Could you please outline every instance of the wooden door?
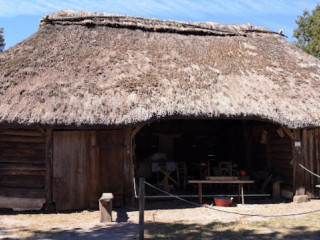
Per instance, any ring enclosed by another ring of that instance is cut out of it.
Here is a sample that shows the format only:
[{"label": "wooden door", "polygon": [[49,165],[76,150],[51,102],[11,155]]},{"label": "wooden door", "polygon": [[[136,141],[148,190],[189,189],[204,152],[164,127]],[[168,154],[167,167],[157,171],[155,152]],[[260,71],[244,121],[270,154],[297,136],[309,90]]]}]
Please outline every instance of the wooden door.
[{"label": "wooden door", "polygon": [[100,177],[100,193],[109,192],[113,193],[114,197],[114,205],[118,207],[123,206],[123,178],[124,180],[123,171],[124,145],[123,138],[123,134],[122,130],[107,130],[97,132],[97,140],[99,151],[99,161],[100,169],[99,173]]},{"label": "wooden door", "polygon": [[87,208],[88,204],[88,197],[86,193],[87,185],[87,170],[86,172],[87,163],[86,159],[83,155],[83,151],[82,140],[80,131],[58,131],[53,133],[53,200],[56,204],[57,210],[66,210]]},{"label": "wooden door", "polygon": [[53,200],[56,204],[56,210],[66,210],[90,208],[98,208],[98,200],[104,192],[111,192],[114,196],[114,206],[123,206],[123,159],[124,157],[123,130],[98,130],[96,131],[56,131],[53,135]]}]

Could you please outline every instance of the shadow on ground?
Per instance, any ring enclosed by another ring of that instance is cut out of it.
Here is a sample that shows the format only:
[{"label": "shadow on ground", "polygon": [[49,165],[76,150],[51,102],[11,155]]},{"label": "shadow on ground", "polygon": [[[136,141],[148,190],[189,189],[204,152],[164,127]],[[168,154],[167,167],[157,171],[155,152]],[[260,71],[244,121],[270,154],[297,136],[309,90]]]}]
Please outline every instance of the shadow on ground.
[{"label": "shadow on ground", "polygon": [[[276,230],[270,231],[266,233],[257,233],[256,230],[241,229],[233,228],[233,223],[224,223],[216,222],[205,225],[197,224],[167,223],[145,223],[145,239],[159,239],[157,240],[172,239],[190,240],[197,239],[203,240],[216,239],[286,239],[290,240],[305,239],[320,239],[320,231],[309,231],[304,227],[298,227],[290,229],[287,229],[286,233],[284,234]],[[35,231],[30,239],[45,239],[49,240],[76,239],[89,239],[96,240],[100,239],[117,240],[138,239],[138,228],[137,224],[128,223],[114,223],[103,226],[97,226],[92,228],[85,232],[81,229],[64,230],[56,228],[49,231]],[[9,240],[18,238],[3,238]],[[264,226],[256,226],[258,228]]]},{"label": "shadow on ground", "polygon": [[[70,230],[65,230],[57,228],[54,228],[49,231],[41,231],[37,230],[33,232],[30,232],[30,229],[19,230],[24,231],[29,235],[27,239],[33,240],[37,239],[56,240],[65,240],[69,239],[73,240],[80,239],[93,239],[91,240],[106,239],[111,240],[116,239],[123,240],[136,239],[137,228],[136,224],[126,223],[115,223],[110,225],[102,226],[98,225],[84,232],[83,229],[77,228]],[[14,229],[3,229],[3,227],[0,231],[2,236],[0,238],[1,239],[11,240],[16,239],[24,239],[26,238],[13,237],[15,238],[5,236],[10,233]]]},{"label": "shadow on ground", "polygon": [[[306,218],[301,219],[298,221],[308,221],[302,226],[292,225],[292,223],[286,222],[285,218],[279,220],[280,226],[274,223],[273,224],[267,221],[261,221],[244,223],[241,221],[237,221],[229,223],[215,222],[206,225],[198,224],[187,224],[184,222],[166,223],[158,222],[145,222],[145,239],[159,239],[157,240],[172,239],[190,240],[197,239],[203,240],[214,239],[284,239],[290,240],[305,239],[320,239],[320,230],[314,226],[320,223],[315,223],[316,216],[311,215]],[[52,228],[46,231],[37,229],[9,227],[0,226],[0,239],[24,239],[18,237],[12,238],[12,233],[18,231],[30,234],[28,239],[45,239],[49,240],[72,239],[90,239],[94,240],[103,239],[117,240],[138,239],[138,225],[129,221],[128,213],[137,209],[131,209],[119,208],[114,210],[117,212],[117,216],[113,223],[101,224],[97,224],[89,229],[75,228],[68,230],[61,228]],[[177,204],[162,204],[164,209],[176,208],[185,208],[186,204],[175,202]],[[149,209],[153,209],[157,207],[156,202],[153,204],[148,204]],[[14,215],[18,213],[9,211],[6,215]],[[290,220],[295,222],[296,220]],[[307,227],[312,226],[312,228]]]},{"label": "shadow on ground", "polygon": [[[274,229],[265,233],[259,233],[255,230],[241,229],[233,229],[232,225],[236,223],[224,223],[216,222],[205,225],[193,224],[182,224],[154,223],[150,223],[146,224],[146,239],[156,239],[160,240],[165,239],[181,239],[187,240],[200,239],[204,240],[209,239],[273,239],[286,239],[290,240],[307,239],[320,239],[320,231],[309,231],[304,227],[299,227],[295,228],[287,229],[286,233],[284,234]],[[257,226],[258,228],[262,226]]]}]

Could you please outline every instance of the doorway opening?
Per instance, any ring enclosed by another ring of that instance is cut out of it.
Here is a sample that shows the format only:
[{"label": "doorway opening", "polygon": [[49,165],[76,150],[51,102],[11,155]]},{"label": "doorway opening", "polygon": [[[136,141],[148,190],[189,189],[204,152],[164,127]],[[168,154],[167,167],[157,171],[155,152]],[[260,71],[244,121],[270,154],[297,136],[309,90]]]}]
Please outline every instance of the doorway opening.
[{"label": "doorway opening", "polygon": [[[192,196],[197,194],[197,185],[189,182],[193,180],[204,180],[213,177],[227,176],[236,179],[252,179],[255,183],[246,186],[246,193],[258,196],[274,194],[275,182],[281,183],[281,188],[277,194],[281,196],[281,191],[287,191],[288,198],[292,193],[292,187],[293,169],[290,163],[292,159],[292,149],[290,137],[285,134],[284,127],[268,122],[245,120],[224,120],[164,120],[152,123],[143,127],[135,138],[135,176],[144,175],[149,183],[164,190],[177,195]],[[219,195],[233,195],[237,193],[237,185],[231,184],[208,184],[203,188],[204,194]],[[157,196],[162,194],[147,187],[147,195]]]}]

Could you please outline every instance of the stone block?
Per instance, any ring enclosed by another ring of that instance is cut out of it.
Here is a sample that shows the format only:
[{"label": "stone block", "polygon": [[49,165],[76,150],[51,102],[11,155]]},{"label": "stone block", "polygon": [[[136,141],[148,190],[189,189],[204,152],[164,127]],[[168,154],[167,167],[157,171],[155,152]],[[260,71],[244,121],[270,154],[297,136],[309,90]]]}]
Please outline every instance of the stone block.
[{"label": "stone block", "polygon": [[293,202],[298,203],[308,202],[309,198],[307,195],[295,195],[293,199]]},{"label": "stone block", "polygon": [[101,198],[99,200],[100,219],[100,222],[111,222],[112,220],[112,204],[113,198],[114,198],[112,193],[103,193]]}]

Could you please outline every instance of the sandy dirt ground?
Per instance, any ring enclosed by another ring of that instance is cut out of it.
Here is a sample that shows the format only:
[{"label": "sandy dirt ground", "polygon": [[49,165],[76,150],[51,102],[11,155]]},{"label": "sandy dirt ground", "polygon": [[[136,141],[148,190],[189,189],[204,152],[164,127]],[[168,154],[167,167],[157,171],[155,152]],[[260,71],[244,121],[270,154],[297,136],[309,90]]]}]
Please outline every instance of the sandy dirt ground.
[{"label": "sandy dirt ground", "polygon": [[[66,213],[51,213],[51,214],[40,212],[14,212],[4,211],[0,212],[0,239],[125,239],[136,239],[138,231],[138,222],[139,212],[135,209],[114,209],[113,214],[113,222],[109,223],[100,223],[100,211],[85,211]],[[204,206],[208,208],[192,206],[181,202],[177,201],[155,202],[146,202],[145,221],[155,223],[207,224],[214,221],[226,223],[233,222],[238,220],[251,222],[254,221],[263,221],[267,219],[266,215],[289,215],[293,214],[292,218],[298,219],[304,216],[299,214],[307,212],[316,212],[311,214],[319,214],[320,210],[320,200],[313,200],[303,203],[253,204],[238,205],[230,207],[216,207],[209,204]],[[238,214],[231,214],[227,212],[240,213]]]}]

